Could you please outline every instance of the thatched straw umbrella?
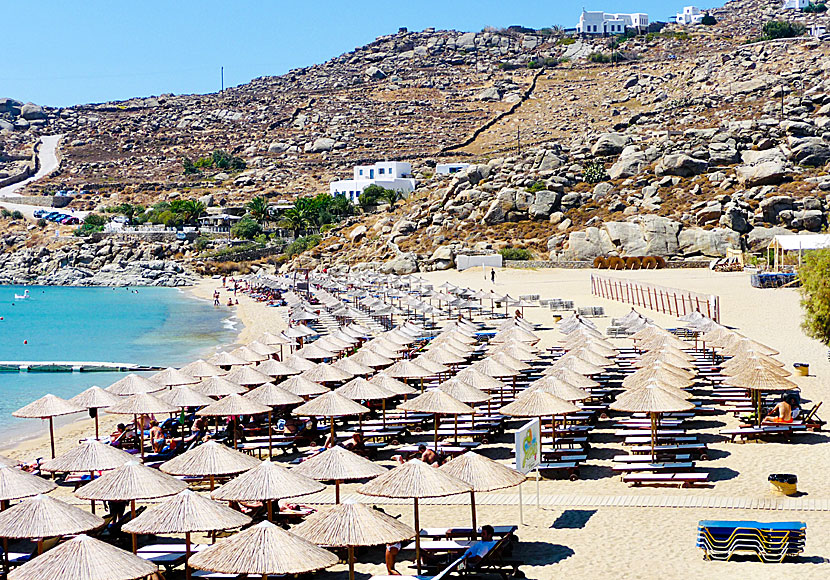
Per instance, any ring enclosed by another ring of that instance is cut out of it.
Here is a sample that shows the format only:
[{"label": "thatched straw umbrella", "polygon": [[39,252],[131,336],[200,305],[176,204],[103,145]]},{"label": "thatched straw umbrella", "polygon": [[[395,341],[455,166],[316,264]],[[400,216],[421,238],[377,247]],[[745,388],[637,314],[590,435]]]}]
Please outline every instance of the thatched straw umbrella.
[{"label": "thatched straw umbrella", "polygon": [[[154,499],[174,495],[187,488],[187,483],[165,474],[156,469],[148,468],[135,460],[131,460],[119,467],[106,473],[75,491],[75,496],[79,498],[93,501],[115,501],[122,502],[129,501],[132,517],[136,517],[136,500]],[[137,536],[132,533],[132,546],[133,554],[137,551]]]},{"label": "thatched straw umbrella", "polygon": [[206,377],[192,388],[202,394],[211,397],[224,397],[233,394],[241,394],[247,392],[247,389],[237,383],[229,381],[224,377],[213,376]]},{"label": "thatched straw umbrella", "polygon": [[[57,487],[55,483],[21,470],[11,465],[1,464],[0,469],[0,513],[8,508],[8,501],[48,493]],[[8,539],[3,537],[3,554],[4,570],[8,573],[9,564],[8,557]]]},{"label": "thatched straw umbrella", "polygon": [[529,370],[533,367],[519,359],[515,358],[508,354],[500,350],[489,353],[488,358],[489,358],[507,367],[517,371],[524,371]]},{"label": "thatched straw umbrella", "polygon": [[552,366],[552,368],[567,368],[585,376],[589,376],[601,374],[604,372],[604,368],[591,363],[574,354],[569,353],[561,357]]},{"label": "thatched straw umbrella", "polygon": [[393,469],[360,487],[357,491],[363,495],[413,499],[414,503],[414,528],[416,532],[416,562],[418,574],[421,572],[420,547],[419,499],[426,498],[441,497],[469,492],[472,488],[469,484],[458,479],[417,459],[413,459]]},{"label": "thatched straw umbrella", "polygon": [[55,447],[53,417],[58,416],[75,413],[83,411],[83,409],[61,398],[51,394],[47,394],[39,399],[11,413],[14,417],[48,419],[51,449],[51,457],[55,459]]},{"label": "thatched straw umbrella", "polygon": [[414,379],[416,378],[420,380],[420,391],[424,391],[423,378],[434,376],[433,372],[425,369],[421,366],[410,360],[405,359],[397,362],[385,369],[384,373],[391,377],[401,379]]},{"label": "thatched straw umbrella", "polygon": [[227,374],[229,372],[202,359],[199,359],[186,365],[179,370],[186,374],[199,379],[214,376],[222,376]]},{"label": "thatched straw umbrella", "polygon": [[230,352],[230,354],[250,363],[258,363],[270,359],[270,355],[260,353],[247,346],[242,346]]},{"label": "thatched straw umbrella", "polygon": [[580,388],[574,386],[560,378],[555,376],[543,376],[543,377],[531,383],[528,389],[519,394],[519,397],[525,396],[534,390],[538,390],[552,394],[564,400],[573,402],[583,400],[590,398],[590,394]]},{"label": "thatched straw umbrella", "polygon": [[457,442],[457,416],[460,414],[466,415],[467,414],[473,415],[475,411],[472,407],[456,399],[440,389],[434,389],[398,405],[397,409],[401,410],[434,414],[434,440],[435,450],[437,453],[438,439],[438,431],[440,415],[444,414],[453,415],[455,420],[455,439]]},{"label": "thatched straw umbrella", "polygon": [[124,396],[129,396],[139,394],[144,394],[156,392],[165,388],[164,385],[156,384],[145,378],[136,374],[129,374],[109,386],[105,390],[113,395]]},{"label": "thatched straw umbrella", "polygon": [[273,522],[273,501],[293,497],[311,494],[322,490],[326,487],[313,479],[304,476],[277,463],[270,461],[264,461],[254,468],[241,474],[211,493],[211,497],[216,500],[229,501],[264,501],[267,506],[268,520]]},{"label": "thatched straw umbrella", "polygon": [[580,373],[569,368],[561,367],[563,368],[548,367],[541,373],[545,376],[550,376],[559,378],[576,387],[584,389],[591,389],[601,387],[600,383]]},{"label": "thatched straw umbrella", "polygon": [[282,576],[308,573],[329,567],[339,562],[337,556],[267,521],[262,522],[228,538],[222,540],[195,555],[192,559],[192,567],[222,574],[237,574],[262,576],[262,580],[266,580],[271,575]]},{"label": "thatched straw umbrella", "polygon": [[126,524],[122,529],[128,533],[141,534],[184,534],[186,543],[185,560],[186,577],[190,579],[190,570],[189,561],[190,557],[191,533],[198,532],[206,532],[236,528],[246,525],[251,521],[250,517],[190,490],[184,490],[159,504],[150,508]]},{"label": "thatched straw umbrella", "polygon": [[17,568],[8,575],[9,580],[39,580],[50,579],[73,580],[137,580],[154,574],[159,570],[155,564],[94,538],[82,534],[61,544]]},{"label": "thatched straw umbrella", "polygon": [[632,412],[644,412],[649,413],[651,420],[651,431],[652,457],[656,459],[655,449],[657,442],[657,433],[658,415],[669,412],[681,412],[694,409],[695,405],[658,386],[652,385],[628,391],[620,395],[609,407],[613,410]]},{"label": "thatched straw umbrella", "polygon": [[323,384],[328,383],[337,383],[349,380],[355,376],[351,373],[326,363],[318,363],[314,368],[304,371],[300,376],[311,381]]},{"label": "thatched straw umbrella", "polygon": [[330,389],[318,383],[299,375],[288,377],[277,385],[295,395],[306,398],[312,396],[324,394],[330,391]]},{"label": "thatched straw umbrella", "polygon": [[259,465],[260,461],[251,456],[231,449],[215,441],[208,441],[162,464],[159,468],[165,473],[179,476],[210,477],[210,489],[214,490],[214,476],[231,475],[241,473]]},{"label": "thatched straw umbrella", "polygon": [[290,367],[295,369],[300,372],[303,372],[310,369],[314,368],[316,364],[305,358],[296,354],[292,354],[283,358],[282,362]]},{"label": "thatched straw umbrella", "polygon": [[639,387],[652,380],[659,380],[676,388],[681,389],[690,387],[694,384],[693,380],[675,373],[666,365],[657,366],[656,362],[653,366],[642,368],[627,376],[622,382],[623,387],[627,389],[631,389]]},{"label": "thatched straw umbrella", "polygon": [[250,391],[243,397],[259,404],[265,405],[272,409],[268,411],[269,454],[269,458],[273,453],[272,440],[272,421],[273,407],[284,406],[302,403],[304,399],[272,383],[266,383]]},{"label": "thatched straw umbrella", "polygon": [[175,368],[170,367],[155,374],[148,378],[153,383],[167,387],[171,387],[189,385],[193,385],[199,382],[200,379]]},{"label": "thatched straw umbrella", "polygon": [[285,363],[271,359],[263,362],[253,368],[258,371],[271,377],[277,378],[300,374],[301,371],[294,368]]},{"label": "thatched straw umbrella", "polygon": [[157,398],[171,405],[181,409],[191,407],[201,407],[215,403],[215,401],[206,395],[186,385],[172,387],[169,391],[159,394]]},{"label": "thatched straw umbrella", "polygon": [[97,386],[92,386],[69,400],[70,403],[79,407],[89,410],[95,421],[95,438],[99,439],[99,427],[98,410],[104,408],[117,404],[120,400],[118,396],[110,393]]},{"label": "thatched straw umbrella", "polygon": [[552,416],[552,448],[555,452],[556,438],[556,416],[577,412],[581,409],[568,401],[542,390],[535,390],[502,407],[499,411],[502,415],[524,417],[538,417],[542,421],[543,416]]},{"label": "thatched straw umbrella", "polygon": [[354,354],[349,357],[348,358],[366,366],[374,368],[379,368],[388,366],[394,363],[393,359],[385,357],[377,353],[370,350],[361,348]]},{"label": "thatched straw umbrella", "polygon": [[208,359],[208,363],[213,365],[231,371],[232,367],[241,366],[246,366],[251,364],[249,361],[234,355],[228,352],[220,352]]},{"label": "thatched straw umbrella", "polygon": [[351,357],[346,357],[334,362],[331,366],[354,376],[366,376],[374,374],[374,369],[367,365],[362,364]]},{"label": "thatched straw umbrella", "polygon": [[271,412],[273,410],[269,406],[261,404],[238,394],[231,394],[199,410],[196,414],[200,416],[213,417],[233,417],[232,444],[233,449],[236,449],[238,417],[245,415],[257,415]]},{"label": "thatched straw umbrella", "polygon": [[102,518],[61,501],[46,495],[36,495],[0,513],[0,537],[11,539],[36,539],[38,546],[38,555],[43,552],[43,539],[49,537],[77,534],[101,527],[104,523]]},{"label": "thatched straw umbrella", "polygon": [[123,399],[119,404],[106,408],[105,411],[111,414],[122,414],[133,415],[134,419],[134,425],[139,433],[140,441],[140,450],[142,458],[144,457],[144,426],[135,420],[137,416],[146,415],[151,415],[157,413],[175,413],[180,410],[176,407],[163,401],[152,395],[144,393],[132,395]]},{"label": "thatched straw umbrella", "polygon": [[275,346],[268,345],[260,341],[255,340],[248,344],[246,347],[258,354],[267,356],[266,360],[271,360],[273,356],[278,354],[282,351]]},{"label": "thatched straw umbrella", "polygon": [[514,396],[516,392],[516,376],[520,375],[521,371],[509,367],[489,356],[469,366],[469,368],[493,378],[504,379],[509,377],[512,378],[512,387]]},{"label": "thatched straw umbrella", "polygon": [[477,536],[477,518],[475,498],[475,492],[487,492],[519,485],[526,480],[526,475],[479,454],[469,451],[444,464],[439,469],[472,486],[471,493],[472,532],[473,538]]},{"label": "thatched straw umbrella", "polygon": [[247,387],[254,387],[273,382],[274,378],[267,374],[261,372],[249,366],[237,367],[224,377],[228,381]]},{"label": "thatched straw umbrella", "polygon": [[348,551],[349,579],[354,580],[354,548],[360,546],[370,546],[400,542],[413,538],[416,534],[415,530],[386,514],[359,503],[343,503],[327,510],[313,514],[300,524],[292,529],[292,532],[315,544],[330,547],[346,547]]},{"label": "thatched straw umbrella", "polygon": [[[438,389],[458,400],[469,405],[484,402],[488,402],[488,413],[490,407],[491,395],[463,380],[454,377],[443,382],[439,385]],[[475,412],[471,416],[471,424],[475,426]]]},{"label": "thatched straw umbrella", "polygon": [[334,418],[339,417],[359,415],[369,412],[369,409],[333,391],[330,391],[298,407],[292,411],[292,414],[299,416],[328,417],[330,421],[331,440],[335,441],[335,433]]},{"label": "thatched straw umbrella", "polygon": [[378,400],[382,401],[382,423],[384,430],[386,426],[386,399],[395,397],[397,394],[385,388],[360,377],[358,377],[348,382],[334,391],[354,401],[369,401]]},{"label": "thatched straw umbrella", "polygon": [[368,479],[387,473],[387,469],[367,459],[340,446],[334,446],[317,455],[311,457],[292,469],[294,472],[318,481],[335,481],[335,503],[340,504],[340,482]]},{"label": "thatched straw umbrella", "polygon": [[373,384],[378,385],[394,393],[398,396],[406,396],[417,392],[418,391],[405,383],[388,375],[384,372],[380,372],[370,379],[369,382]]},{"label": "thatched straw umbrella", "polygon": [[771,365],[758,365],[752,368],[744,370],[727,378],[726,383],[733,386],[750,390],[756,407],[756,420],[758,425],[762,423],[761,410],[763,392],[780,392],[795,389],[797,385],[780,374],[781,369]]}]

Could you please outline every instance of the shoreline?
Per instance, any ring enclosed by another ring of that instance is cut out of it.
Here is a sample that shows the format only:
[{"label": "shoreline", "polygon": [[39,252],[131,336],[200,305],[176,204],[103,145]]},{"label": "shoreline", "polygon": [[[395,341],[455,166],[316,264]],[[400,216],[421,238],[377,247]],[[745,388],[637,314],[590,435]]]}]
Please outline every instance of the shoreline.
[{"label": "shoreline", "polygon": [[[18,424],[14,424],[0,430],[3,439],[0,445],[0,453],[14,459],[25,461],[31,461],[39,457],[49,457],[49,437],[47,424],[44,419],[38,423],[31,419],[27,419]],[[94,435],[94,420],[85,413],[54,417],[54,428],[56,451],[58,455],[75,445],[81,440]],[[232,321],[233,327],[226,330],[235,331],[235,342],[215,344],[197,357],[207,358],[211,354],[220,349],[236,345],[245,332],[245,322],[234,307],[222,321],[223,326]],[[221,280],[200,279],[195,286],[173,288],[189,300],[209,300],[215,286],[221,287]],[[112,431],[118,423],[124,422],[124,417],[101,412],[99,416],[99,432],[102,436]],[[196,287],[205,284],[205,290],[198,291]],[[213,286],[205,283],[206,281],[214,282]]]}]

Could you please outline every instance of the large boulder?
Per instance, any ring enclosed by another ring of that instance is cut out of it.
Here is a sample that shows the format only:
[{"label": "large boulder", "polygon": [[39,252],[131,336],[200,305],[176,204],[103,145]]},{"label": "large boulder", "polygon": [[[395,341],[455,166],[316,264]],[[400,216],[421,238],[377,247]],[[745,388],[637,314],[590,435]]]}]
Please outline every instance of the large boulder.
[{"label": "large boulder", "polygon": [[784,211],[792,211],[794,208],[794,201],[792,197],[783,195],[779,195],[763,199],[760,203],[759,208],[762,214],[763,221],[767,223],[775,224],[779,223],[779,214]]},{"label": "large boulder", "polygon": [[591,149],[591,153],[596,156],[608,156],[620,154],[628,143],[629,139],[627,136],[619,133],[606,133],[599,136]]},{"label": "large boulder", "polygon": [[502,96],[498,89],[495,87],[488,87],[483,90],[476,95],[476,99],[478,100],[490,102],[497,102],[501,100]]},{"label": "large boulder", "polygon": [[748,251],[753,252],[765,250],[776,235],[791,235],[792,232],[783,227],[755,227],[747,234],[746,239],[747,247]]},{"label": "large boulder", "polygon": [[746,165],[737,167],[736,172],[739,182],[746,187],[752,187],[764,185],[774,185],[779,184],[785,181],[787,177],[786,169],[783,164],[777,161],[767,161],[754,165]]},{"label": "large boulder", "polygon": [[731,207],[719,218],[718,223],[723,226],[738,233],[746,233],[753,227],[749,224],[747,211],[737,207]]},{"label": "large boulder", "polygon": [[645,255],[673,256],[678,252],[678,234],[681,227],[680,223],[661,216],[651,215],[646,215],[639,218],[643,227],[646,246]]},{"label": "large boulder", "polygon": [[639,224],[631,222],[604,222],[603,227],[612,243],[618,247],[621,255],[630,256],[641,256],[646,255],[646,243],[643,231]]},{"label": "large boulder", "polygon": [[351,241],[357,242],[364,238],[367,232],[367,229],[365,225],[359,225],[350,232],[348,236]]},{"label": "large boulder", "polygon": [[679,252],[687,256],[696,256],[719,257],[726,255],[727,249],[740,249],[740,236],[737,232],[723,228],[717,228],[710,230],[706,230],[699,228],[685,228],[678,234]]},{"label": "large boulder", "polygon": [[807,138],[798,140],[797,144],[792,148],[791,159],[801,165],[810,166],[820,166],[825,164],[830,158],[830,146],[820,138]]},{"label": "large boulder", "polygon": [[515,205],[515,196],[516,192],[514,189],[506,188],[499,192],[488,208],[483,218],[483,222],[487,225],[492,225],[504,222],[508,213],[514,209]]},{"label": "large boulder", "polygon": [[387,274],[391,273],[399,275],[411,274],[418,271],[418,266],[416,256],[415,254],[410,252],[402,254],[384,263],[381,268],[381,272]]},{"label": "large boulder", "polygon": [[583,231],[573,232],[570,234],[560,258],[567,261],[589,261],[599,256],[615,252],[616,249],[605,231],[595,227],[590,227]]},{"label": "large boulder", "polygon": [[375,66],[369,66],[365,71],[366,76],[373,79],[379,80],[383,79],[387,76],[385,72],[379,68]]},{"label": "large boulder", "polygon": [[536,219],[546,219],[552,212],[557,211],[559,206],[562,195],[561,193],[547,190],[543,190],[536,193],[532,204],[531,204],[528,212],[531,218]]},{"label": "large boulder", "polygon": [[656,176],[663,176],[667,175],[685,177],[690,177],[705,172],[708,167],[708,162],[704,160],[694,158],[685,154],[670,154],[664,156],[659,162],[655,169]]},{"label": "large boulder", "polygon": [[718,142],[709,143],[709,165],[731,165],[735,163],[739,160],[739,155],[737,149],[730,144]]},{"label": "large boulder", "polygon": [[548,171],[558,169],[563,163],[562,159],[552,150],[545,150],[539,161],[538,170],[541,171]]},{"label": "large boulder", "polygon": [[22,118],[30,121],[33,120],[47,119],[47,115],[41,106],[37,105],[33,103],[27,103],[21,107],[21,112],[20,114]]},{"label": "large boulder", "polygon": [[315,153],[326,152],[331,151],[334,147],[336,142],[333,138],[323,137],[315,140],[308,149],[308,152]]},{"label": "large boulder", "polygon": [[643,152],[636,150],[631,150],[627,147],[616,163],[614,163],[608,171],[608,174],[611,179],[617,179],[631,177],[639,174],[647,167],[648,163],[647,157]]}]

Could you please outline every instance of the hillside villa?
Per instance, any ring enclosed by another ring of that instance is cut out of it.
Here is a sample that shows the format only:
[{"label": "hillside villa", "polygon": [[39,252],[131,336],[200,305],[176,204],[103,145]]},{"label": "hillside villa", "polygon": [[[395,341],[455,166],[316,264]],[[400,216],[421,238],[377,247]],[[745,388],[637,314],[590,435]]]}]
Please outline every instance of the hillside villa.
[{"label": "hillside villa", "polygon": [[411,175],[411,164],[404,162],[385,162],[376,163],[372,165],[354,166],[352,179],[334,181],[330,183],[330,192],[332,196],[339,195],[346,196],[351,202],[356,203],[360,194],[370,185],[374,185],[401,192],[405,197],[415,189],[416,181]]},{"label": "hillside villa", "polygon": [[582,35],[600,36],[605,35],[616,35],[623,34],[628,28],[642,30],[648,28],[649,24],[649,18],[647,14],[643,13],[632,13],[628,14],[620,13],[615,14],[598,11],[585,11],[584,9],[576,26],[576,33]]},{"label": "hillside villa", "polygon": [[682,13],[677,13],[675,20],[676,24],[689,26],[701,24],[702,20],[706,14],[700,10],[700,9],[694,6],[688,6],[684,8]]}]

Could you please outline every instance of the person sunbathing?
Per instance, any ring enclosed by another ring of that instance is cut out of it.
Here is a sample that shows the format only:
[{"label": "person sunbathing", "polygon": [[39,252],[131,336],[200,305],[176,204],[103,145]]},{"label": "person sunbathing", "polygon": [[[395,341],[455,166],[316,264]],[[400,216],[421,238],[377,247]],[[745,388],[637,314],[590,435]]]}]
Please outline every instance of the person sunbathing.
[{"label": "person sunbathing", "polygon": [[490,525],[484,525],[481,529],[481,539],[469,546],[463,556],[468,568],[473,568],[477,566],[486,555],[496,544],[493,538],[494,534],[494,528]]},{"label": "person sunbathing", "polygon": [[792,407],[790,400],[781,400],[763,420],[763,423],[768,424],[791,423],[793,422]]}]

